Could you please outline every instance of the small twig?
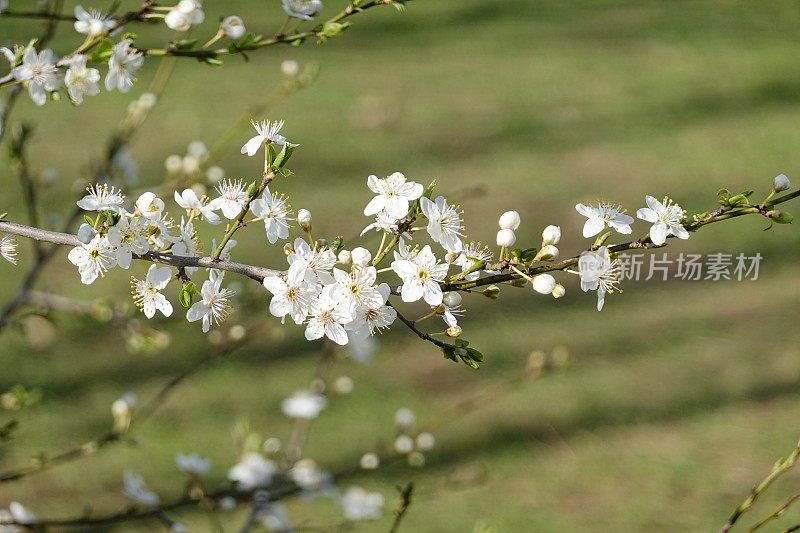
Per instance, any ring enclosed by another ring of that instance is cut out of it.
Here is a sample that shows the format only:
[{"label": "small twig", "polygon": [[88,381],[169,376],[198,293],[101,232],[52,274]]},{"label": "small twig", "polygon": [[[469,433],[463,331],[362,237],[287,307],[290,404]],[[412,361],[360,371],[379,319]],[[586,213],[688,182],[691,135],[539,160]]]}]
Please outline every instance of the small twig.
[{"label": "small twig", "polygon": [[727,533],[734,526],[741,516],[749,510],[761,494],[780,476],[792,468],[800,455],[800,442],[798,442],[791,454],[787,458],[778,460],[769,474],[760,482],[754,486],[750,494],[733,512],[718,533]]},{"label": "small twig", "polygon": [[752,533],[756,531],[764,525],[778,518],[794,503],[800,498],[800,492],[797,492],[792,495],[780,505],[770,514],[752,526],[748,531]]},{"label": "small twig", "polygon": [[408,510],[411,504],[414,491],[414,482],[410,482],[404,487],[397,487],[400,494],[400,500],[399,507],[395,512],[395,517],[389,533],[396,533],[399,529],[400,525]]}]

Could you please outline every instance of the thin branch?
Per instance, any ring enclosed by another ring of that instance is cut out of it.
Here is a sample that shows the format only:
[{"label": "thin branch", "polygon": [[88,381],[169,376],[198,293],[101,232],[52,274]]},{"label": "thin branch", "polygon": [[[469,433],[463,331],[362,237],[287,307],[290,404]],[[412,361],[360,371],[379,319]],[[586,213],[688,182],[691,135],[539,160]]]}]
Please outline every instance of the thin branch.
[{"label": "thin branch", "polygon": [[798,442],[791,454],[787,458],[778,460],[771,471],[763,480],[753,487],[750,494],[733,512],[718,533],[727,533],[734,526],[741,516],[749,510],[761,494],[778,478],[783,474],[792,468],[800,455],[800,442]]},{"label": "thin branch", "polygon": [[796,492],[788,498],[771,513],[755,524],[747,532],[752,533],[756,531],[766,524],[778,518],[793,504],[800,498],[800,492]]},{"label": "thin branch", "polygon": [[[130,427],[143,425],[166,401],[171,394],[180,384],[213,361],[228,357],[247,342],[240,342],[227,345],[220,350],[214,350],[198,360],[165,383],[155,396],[134,413],[129,426],[123,430],[112,430],[92,440],[43,460],[38,461],[29,466],[11,470],[0,473],[0,483],[4,483],[18,480],[33,474],[39,473],[57,466],[96,454],[99,450],[110,444],[118,442],[130,431]],[[246,334],[245,339],[251,336]]]},{"label": "thin branch", "polygon": [[400,494],[400,501],[398,510],[395,513],[395,517],[389,533],[398,533],[400,525],[412,503],[414,492],[414,482],[408,484],[404,487],[397,487]]}]

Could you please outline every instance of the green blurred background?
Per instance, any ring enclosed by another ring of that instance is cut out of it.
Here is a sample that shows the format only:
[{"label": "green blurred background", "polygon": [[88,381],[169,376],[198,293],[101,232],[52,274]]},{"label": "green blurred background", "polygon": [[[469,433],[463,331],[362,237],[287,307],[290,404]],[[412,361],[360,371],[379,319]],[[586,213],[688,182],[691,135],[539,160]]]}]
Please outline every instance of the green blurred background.
[{"label": "green blurred background", "polygon": [[[404,15],[383,7],[353,18],[354,28],[323,46],[275,47],[228,60],[221,70],[181,60],[158,108],[132,144],[142,187],[155,186],[165,180],[164,159],[197,138],[210,145],[283,79],[279,64],[286,59],[321,65],[318,81],[267,113],[287,120],[285,135],[301,145],[290,165],[297,175],[272,187],[313,212],[318,235],[355,235],[368,221],[360,212],[370,197],[365,176],[401,170],[420,183],[437,178],[441,194],[464,205],[469,238],[492,242],[499,212],[516,208],[523,216],[520,239],[534,246],[544,225],[561,224],[564,234],[560,249],[571,254],[586,245],[574,204],[608,198],[636,210],[646,194],[671,196],[693,213],[713,209],[718,188],[755,189],[760,199],[780,171],[795,179],[800,162],[800,11],[796,2],[684,1],[669,2],[417,0]],[[497,390],[522,371],[531,350],[566,347],[570,365],[507,394],[490,395],[483,407],[436,432],[437,446],[422,469],[395,465],[354,481],[387,497],[385,518],[359,527],[365,531],[387,531],[396,501],[395,485],[414,481],[419,493],[403,525],[406,531],[469,531],[481,524],[507,531],[713,531],[800,436],[800,353],[797,323],[799,236],[794,225],[763,232],[765,221],[745,218],[709,227],[686,242],[671,243],[672,252],[760,252],[764,257],[758,281],[629,283],[597,314],[594,295],[581,293],[573,276],[563,275],[568,297],[557,301],[508,287],[494,303],[477,294],[466,299],[465,335],[487,359],[479,372],[452,363],[399,327],[382,338],[378,355],[368,367],[342,358],[331,373],[355,379],[353,394],[335,398],[313,427],[306,452],[330,471],[354,465],[362,453],[392,439],[394,410],[410,406],[422,425],[478,391]],[[73,515],[89,504],[100,512],[120,509],[121,470],[137,470],[167,500],[180,494],[184,481],[172,464],[175,453],[193,451],[214,459],[211,481],[222,481],[237,455],[233,429],[244,420],[264,437],[287,439],[292,426],[280,412],[280,399],[307,384],[319,356],[297,327],[280,328],[264,307],[236,315],[226,324],[264,322],[270,327],[234,356],[206,368],[180,387],[152,419],[133,433],[138,445],[118,444],[93,457],[0,487],[0,506],[17,499],[42,516]],[[29,319],[2,332],[0,391],[17,384],[43,392],[42,401],[24,411],[0,413],[0,423],[16,417],[21,423],[11,442],[0,445],[0,469],[6,470],[79,444],[109,429],[111,402],[129,390],[148,400],[168,379],[209,352],[199,326],[175,318],[148,324],[171,334],[171,346],[151,356],[125,350],[126,329],[56,312],[48,316],[55,329]],[[144,91],[159,61],[150,59],[130,96],[103,93],[76,109],[64,101],[36,109],[24,95],[12,118],[37,124],[30,152],[36,172],[56,167],[62,180],[42,191],[45,215],[68,213],[104,142],[132,98]],[[64,251],[54,260],[38,288],[82,298],[126,299],[130,273],[119,270],[85,290]],[[273,33],[284,21],[278,0],[206,2],[208,24],[196,35],[206,39],[219,15],[240,14],[251,31]],[[238,155],[251,131],[242,127],[217,161],[233,177],[256,178],[261,162]],[[289,503],[293,521],[323,529],[342,520],[329,500]],[[246,232],[234,254],[237,260],[280,265],[257,226]],[[4,158],[0,207],[13,220],[25,220],[18,184]],[[1,266],[0,299],[12,297],[31,261],[29,244],[22,241],[19,267]],[[800,475],[789,474],[759,502],[752,518],[768,512],[798,486]],[[24,42],[39,30],[36,22],[0,19],[0,41]],[[52,46],[61,53],[78,45],[77,36],[66,24]],[[198,531],[211,527],[203,514],[177,514]],[[800,522],[800,511],[788,511],[783,527]],[[223,518],[235,529],[245,517],[234,513]],[[157,44],[155,29],[144,32],[143,42]],[[342,7],[328,0],[323,17]]]}]

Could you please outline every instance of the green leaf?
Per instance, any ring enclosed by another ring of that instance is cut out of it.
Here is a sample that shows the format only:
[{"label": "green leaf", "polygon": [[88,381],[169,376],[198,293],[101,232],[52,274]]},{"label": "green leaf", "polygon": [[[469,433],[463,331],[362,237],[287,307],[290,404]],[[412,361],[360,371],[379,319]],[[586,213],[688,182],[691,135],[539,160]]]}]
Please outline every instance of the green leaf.
[{"label": "green leaf", "polygon": [[194,282],[188,281],[183,283],[179,295],[179,300],[181,304],[184,308],[188,308],[191,306],[193,297],[197,294],[197,288]]},{"label": "green leaf", "polygon": [[731,196],[731,194],[729,190],[725,188],[723,188],[719,190],[717,194],[717,198],[718,202],[722,205],[726,205],[728,201],[728,200]]},{"label": "green leaf", "polygon": [[84,221],[89,225],[93,227],[95,222],[94,221],[89,215],[85,214],[83,216]]}]

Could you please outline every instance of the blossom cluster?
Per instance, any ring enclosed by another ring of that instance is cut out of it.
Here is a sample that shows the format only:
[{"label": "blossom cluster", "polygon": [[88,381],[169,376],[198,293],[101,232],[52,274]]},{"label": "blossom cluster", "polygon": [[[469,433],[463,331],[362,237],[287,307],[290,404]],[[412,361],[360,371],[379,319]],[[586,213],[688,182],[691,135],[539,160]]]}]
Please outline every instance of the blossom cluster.
[{"label": "blossom cluster", "polygon": [[[106,39],[122,32],[124,23],[97,9],[86,9],[80,5],[74,7],[74,30],[85,37],[85,42],[72,53],[60,58],[50,49],[36,50],[34,41],[24,47],[20,46],[0,48],[0,52],[8,61],[11,68],[10,79],[26,86],[33,103],[40,106],[46,103],[49,94],[54,94],[63,84],[71,101],[76,105],[81,105],[85,96],[99,95],[101,76],[100,70],[90,64],[105,61],[108,69],[104,79],[105,88],[109,91],[116,90],[125,93],[131,89],[144,62],[144,54],[135,48],[131,36],[127,34],[116,44]],[[148,20],[161,17],[169,29],[179,32],[186,32],[203,23],[206,17],[200,0],[181,0],[172,7],[153,6],[146,8]],[[289,17],[305,21],[312,20],[323,8],[322,0],[282,0],[282,8]],[[217,33],[204,45],[205,49],[223,37],[237,41],[246,38],[246,28],[243,19],[235,14],[221,19]],[[97,46],[97,50],[89,56],[88,51]]]}]

